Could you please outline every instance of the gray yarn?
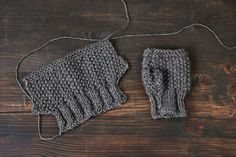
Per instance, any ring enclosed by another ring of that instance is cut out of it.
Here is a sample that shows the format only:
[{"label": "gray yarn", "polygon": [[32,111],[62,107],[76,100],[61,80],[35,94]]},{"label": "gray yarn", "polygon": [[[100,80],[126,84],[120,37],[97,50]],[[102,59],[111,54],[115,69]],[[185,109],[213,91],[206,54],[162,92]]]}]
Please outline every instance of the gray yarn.
[{"label": "gray yarn", "polygon": [[153,119],[162,118],[170,118],[187,117],[184,100],[188,91],[190,90],[191,81],[190,74],[190,62],[187,53],[183,49],[173,50],[164,50],[162,49],[146,48],[143,55],[142,70],[142,78],[144,87],[147,94],[151,103],[151,114]]},{"label": "gray yarn", "polygon": [[33,105],[32,111],[39,114],[47,114],[54,115],[57,119],[59,130],[59,134],[67,132],[80,124],[86,121],[92,116],[104,112],[125,102],[127,98],[125,94],[119,89],[118,84],[120,79],[128,68],[128,64],[122,57],[118,56],[109,40],[105,40],[90,44],[90,45],[84,48],[79,49],[47,65],[41,67],[38,71],[32,72],[23,79],[25,83],[26,89],[32,99]]}]

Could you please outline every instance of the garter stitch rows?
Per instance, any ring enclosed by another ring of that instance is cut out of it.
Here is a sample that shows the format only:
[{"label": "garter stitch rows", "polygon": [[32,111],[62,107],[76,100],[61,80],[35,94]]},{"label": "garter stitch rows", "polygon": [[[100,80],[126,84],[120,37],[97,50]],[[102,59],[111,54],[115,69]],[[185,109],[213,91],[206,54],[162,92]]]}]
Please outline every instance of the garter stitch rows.
[{"label": "garter stitch rows", "polygon": [[142,70],[142,78],[145,89],[151,103],[151,114],[153,119],[162,118],[171,118],[186,117],[186,114],[184,100],[187,93],[190,89],[191,80],[190,75],[190,62],[186,52],[182,49],[174,50],[170,50],[156,49],[146,48],[143,55]]},{"label": "garter stitch rows", "polygon": [[23,79],[25,83],[26,89],[31,97],[33,104],[33,112],[40,114],[50,114],[55,116],[57,120],[59,129],[59,135],[68,131],[86,121],[92,116],[106,111],[121,104],[127,100],[126,96],[118,87],[119,80],[128,68],[127,62],[120,56],[119,57],[108,39],[91,44],[85,48],[79,49],[47,65],[41,67],[38,71],[32,72]]}]

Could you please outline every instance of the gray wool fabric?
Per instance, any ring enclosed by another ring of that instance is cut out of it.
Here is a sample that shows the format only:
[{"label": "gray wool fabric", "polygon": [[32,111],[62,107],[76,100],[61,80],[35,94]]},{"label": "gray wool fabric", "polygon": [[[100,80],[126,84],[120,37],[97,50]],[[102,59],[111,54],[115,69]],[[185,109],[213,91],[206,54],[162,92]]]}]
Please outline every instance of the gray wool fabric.
[{"label": "gray wool fabric", "polygon": [[147,48],[144,52],[143,56],[142,69],[142,79],[145,90],[149,98],[151,105],[151,114],[153,119],[162,118],[172,118],[187,117],[184,100],[188,91],[190,90],[191,83],[190,70],[190,61],[188,56],[184,49],[168,50],[163,49]]},{"label": "gray wool fabric", "polygon": [[27,75],[24,79],[26,90],[30,94],[33,104],[33,112],[40,114],[47,114],[54,115],[57,119],[59,130],[59,134],[67,132],[80,124],[86,121],[92,116],[102,113],[119,105],[125,102],[127,98],[125,94],[119,89],[118,84],[120,79],[128,68],[128,64],[122,57],[117,54],[109,40],[105,40],[90,44],[84,48],[75,51],[47,65],[43,66],[38,70]]}]

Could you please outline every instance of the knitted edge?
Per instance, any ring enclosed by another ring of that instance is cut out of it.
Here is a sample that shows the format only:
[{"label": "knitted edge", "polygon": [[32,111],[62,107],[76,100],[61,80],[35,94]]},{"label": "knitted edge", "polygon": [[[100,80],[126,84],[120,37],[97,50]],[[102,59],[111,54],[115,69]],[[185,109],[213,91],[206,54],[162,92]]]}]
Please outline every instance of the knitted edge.
[{"label": "knitted edge", "polygon": [[120,57],[122,56],[118,56],[117,52],[116,51],[112,45],[112,43],[108,40],[103,40],[105,41],[100,41],[92,43],[84,47],[83,47],[75,50],[71,52],[70,52],[64,56],[53,61],[49,63],[45,64],[41,66],[36,70],[34,70],[28,74],[23,78],[23,80],[24,82],[27,78],[32,77],[37,77],[38,74],[43,73],[44,73],[45,69],[47,71],[51,69],[52,67],[56,66],[61,62],[62,62],[67,58],[74,55],[74,54],[79,53],[80,55],[84,55],[86,53],[86,49],[90,48],[91,47],[99,47],[108,45],[112,52],[115,52],[111,54],[116,55],[116,57]]}]

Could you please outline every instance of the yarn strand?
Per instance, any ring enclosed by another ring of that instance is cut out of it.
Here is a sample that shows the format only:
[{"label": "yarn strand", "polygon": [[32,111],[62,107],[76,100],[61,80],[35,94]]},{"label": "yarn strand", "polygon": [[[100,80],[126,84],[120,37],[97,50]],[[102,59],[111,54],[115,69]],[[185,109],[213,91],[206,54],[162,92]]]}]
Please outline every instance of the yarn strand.
[{"label": "yarn strand", "polygon": [[125,12],[126,19],[126,23],[119,29],[118,29],[110,34],[105,38],[103,40],[109,39],[111,36],[125,29],[128,25],[130,21],[130,18],[127,5],[125,1],[123,0],[120,1],[123,3],[123,4]]},{"label": "yarn strand", "polygon": [[41,129],[41,116],[42,115],[38,114],[38,133],[41,140],[49,141],[53,139],[55,139],[55,138],[60,136],[60,134],[56,135],[55,135],[52,137],[46,138],[42,136]]},{"label": "yarn strand", "polygon": [[114,37],[110,39],[116,39],[129,38],[142,37],[159,36],[169,36],[178,34],[190,28],[195,26],[199,26],[204,28],[211,32],[220,44],[220,45],[226,49],[235,49],[236,47],[236,45],[230,46],[225,45],[223,42],[216,33],[213,29],[206,25],[199,23],[195,23],[188,25],[176,31],[168,33],[152,33],[136,34],[130,34]]}]

